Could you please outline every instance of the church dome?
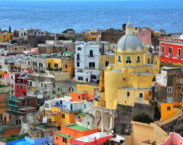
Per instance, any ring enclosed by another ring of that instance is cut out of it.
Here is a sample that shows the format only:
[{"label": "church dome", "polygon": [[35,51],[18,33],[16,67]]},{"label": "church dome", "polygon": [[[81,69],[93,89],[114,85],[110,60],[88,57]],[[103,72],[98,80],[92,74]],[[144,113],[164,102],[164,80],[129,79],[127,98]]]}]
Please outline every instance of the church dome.
[{"label": "church dome", "polygon": [[127,50],[125,49],[130,47],[132,50],[136,50],[139,46],[142,50],[143,49],[143,45],[139,37],[135,35],[125,35],[121,37],[118,41],[116,46],[116,50],[119,46],[121,49],[122,50]]}]

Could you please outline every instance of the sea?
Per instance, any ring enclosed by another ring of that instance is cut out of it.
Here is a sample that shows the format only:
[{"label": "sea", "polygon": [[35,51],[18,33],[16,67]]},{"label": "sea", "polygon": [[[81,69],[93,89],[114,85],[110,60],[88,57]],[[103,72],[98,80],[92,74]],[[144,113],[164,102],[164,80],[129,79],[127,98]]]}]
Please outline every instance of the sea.
[{"label": "sea", "polygon": [[6,1],[0,1],[0,28],[3,30],[7,30],[11,26],[12,30],[23,28],[28,28],[39,29],[50,32],[55,33],[60,33],[67,29],[74,29],[78,34],[85,30],[89,30],[92,28],[98,28],[102,30],[110,28],[121,29],[123,24],[129,22],[129,16],[132,23],[135,27],[149,27],[157,31],[164,29],[167,33],[178,32],[183,32],[183,0],[156,0],[150,1],[146,0],[138,1],[112,1],[114,0],[108,1],[74,1],[29,1],[25,0],[19,1]]}]

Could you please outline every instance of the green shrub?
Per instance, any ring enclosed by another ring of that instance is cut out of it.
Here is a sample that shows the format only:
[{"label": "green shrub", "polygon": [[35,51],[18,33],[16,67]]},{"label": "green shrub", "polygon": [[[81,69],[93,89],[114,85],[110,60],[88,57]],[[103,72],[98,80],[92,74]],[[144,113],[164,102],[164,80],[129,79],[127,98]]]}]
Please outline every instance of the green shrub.
[{"label": "green shrub", "polygon": [[148,116],[148,115],[144,113],[139,113],[141,114],[138,114],[133,117],[133,121],[135,121],[145,123],[150,123],[154,121]]}]

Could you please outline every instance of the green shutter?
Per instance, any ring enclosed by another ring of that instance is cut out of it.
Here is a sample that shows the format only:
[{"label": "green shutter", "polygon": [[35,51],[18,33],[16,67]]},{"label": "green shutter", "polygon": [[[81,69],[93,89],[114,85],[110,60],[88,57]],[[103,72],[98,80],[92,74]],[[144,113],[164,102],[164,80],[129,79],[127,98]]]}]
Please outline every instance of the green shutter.
[{"label": "green shutter", "polygon": [[32,86],[32,82],[30,80],[30,86]]}]

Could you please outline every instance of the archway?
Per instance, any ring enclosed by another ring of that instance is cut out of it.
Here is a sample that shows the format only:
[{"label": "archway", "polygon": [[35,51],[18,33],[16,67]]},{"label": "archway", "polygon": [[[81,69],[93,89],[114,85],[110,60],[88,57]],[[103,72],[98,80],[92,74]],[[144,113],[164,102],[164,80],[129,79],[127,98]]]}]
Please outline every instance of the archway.
[{"label": "archway", "polygon": [[99,128],[102,118],[101,113],[98,109],[95,113],[95,126],[94,124],[95,128]]},{"label": "archway", "polygon": [[105,112],[103,116],[103,126],[104,130],[108,130],[110,127],[110,116],[109,112]]}]

